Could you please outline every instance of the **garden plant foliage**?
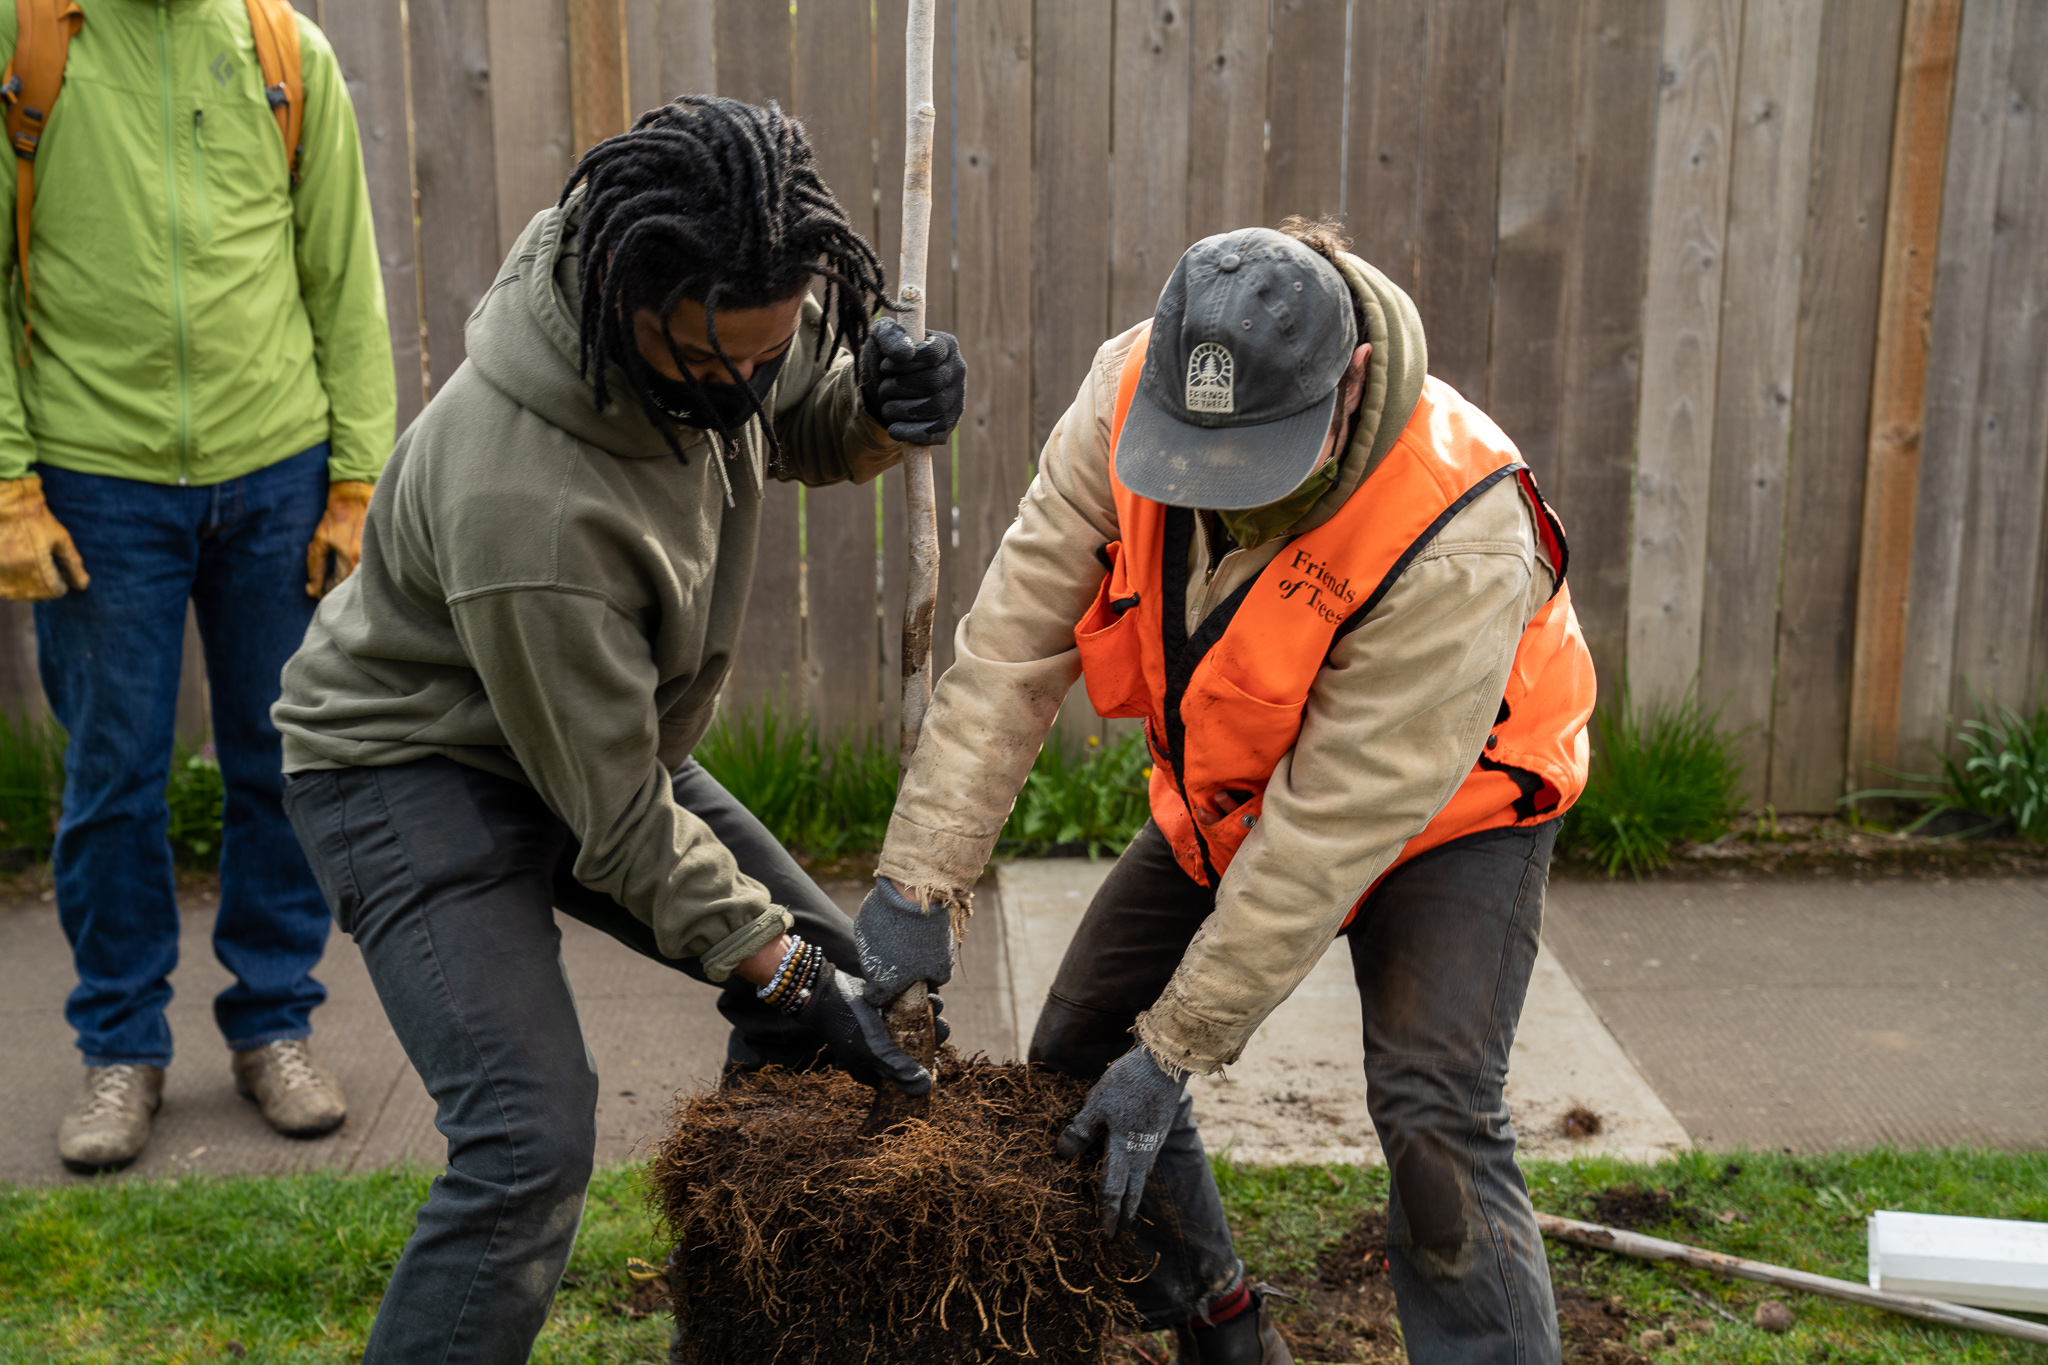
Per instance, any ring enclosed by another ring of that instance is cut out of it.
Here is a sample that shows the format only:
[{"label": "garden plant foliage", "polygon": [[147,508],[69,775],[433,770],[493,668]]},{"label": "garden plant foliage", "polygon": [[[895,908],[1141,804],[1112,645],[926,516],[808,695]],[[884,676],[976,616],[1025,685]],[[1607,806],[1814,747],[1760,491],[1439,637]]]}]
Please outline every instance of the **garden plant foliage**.
[{"label": "garden plant foliage", "polygon": [[1990,705],[1977,701],[1978,716],[1955,728],[1962,755],[1942,754],[1940,775],[1893,773],[1902,780],[1923,784],[1914,788],[1861,791],[1844,798],[1845,803],[1877,798],[1927,802],[1929,809],[1905,829],[1912,834],[1947,812],[1958,811],[1984,817],[1980,828],[1961,830],[1964,835],[1994,831],[2007,821],[2019,837],[2048,843],[2048,701],[2039,702],[2029,714],[2001,703]]},{"label": "garden plant foliage", "polygon": [[1742,769],[1730,736],[1717,726],[1718,713],[1704,709],[1691,689],[1675,702],[1659,699],[1637,707],[1624,677],[1609,700],[1598,708],[1591,728],[1592,761],[1587,788],[1567,815],[1561,841],[1566,853],[1595,862],[1613,876],[1626,869],[1636,876],[1670,864],[1678,843],[1711,841],[1725,833],[1742,811],[1739,793]]},{"label": "garden plant foliage", "polygon": [[[47,859],[54,844],[63,793],[66,734],[52,717],[0,712],[0,850],[35,860]],[[220,850],[224,783],[210,743],[194,751],[178,745],[166,783],[170,843],[181,861],[204,867],[216,866]]]},{"label": "garden plant foliage", "polygon": [[[770,707],[726,717],[696,746],[695,759],[786,845],[811,857],[828,858],[880,848],[896,798],[898,776],[896,754],[873,736],[827,743],[809,726]],[[999,848],[1013,854],[1085,853],[1091,856],[1120,852],[1148,818],[1146,787],[1151,771],[1142,736],[1134,733],[1106,746],[1092,736],[1071,755],[1056,731],[1039,753],[1000,839]]]}]

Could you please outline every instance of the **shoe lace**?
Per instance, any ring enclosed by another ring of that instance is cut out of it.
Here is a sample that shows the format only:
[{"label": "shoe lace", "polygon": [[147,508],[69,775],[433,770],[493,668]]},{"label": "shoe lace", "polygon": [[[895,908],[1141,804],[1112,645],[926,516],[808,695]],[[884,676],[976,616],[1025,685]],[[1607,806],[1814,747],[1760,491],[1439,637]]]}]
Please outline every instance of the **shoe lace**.
[{"label": "shoe lace", "polygon": [[312,1064],[304,1040],[293,1039],[280,1041],[271,1045],[272,1058],[282,1089],[290,1091],[317,1084],[319,1078]]},{"label": "shoe lace", "polygon": [[96,1069],[81,1117],[89,1123],[119,1116],[128,1094],[139,1078],[138,1068],[130,1064],[115,1064]]}]

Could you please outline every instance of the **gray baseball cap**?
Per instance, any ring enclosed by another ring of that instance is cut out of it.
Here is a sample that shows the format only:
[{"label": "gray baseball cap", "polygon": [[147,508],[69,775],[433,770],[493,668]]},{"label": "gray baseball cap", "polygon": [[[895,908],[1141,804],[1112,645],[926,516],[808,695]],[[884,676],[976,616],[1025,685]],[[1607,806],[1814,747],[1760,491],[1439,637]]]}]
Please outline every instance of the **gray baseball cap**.
[{"label": "gray baseball cap", "polygon": [[1205,238],[1184,253],[1160,297],[1139,383],[1113,455],[1118,480],[1140,496],[1171,505],[1230,511],[1264,506],[1295,490],[1315,469],[1333,417],[1339,386],[1357,343],[1351,296],[1338,270],[1309,247],[1272,229],[1252,228]]}]

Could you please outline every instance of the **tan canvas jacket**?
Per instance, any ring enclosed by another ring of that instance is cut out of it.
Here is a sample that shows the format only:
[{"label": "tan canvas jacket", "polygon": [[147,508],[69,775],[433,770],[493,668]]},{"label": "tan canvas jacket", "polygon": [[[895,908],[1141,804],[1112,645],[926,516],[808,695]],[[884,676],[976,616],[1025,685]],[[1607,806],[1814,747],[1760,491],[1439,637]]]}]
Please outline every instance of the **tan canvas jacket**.
[{"label": "tan canvas jacket", "polygon": [[[1352,907],[1470,773],[1497,712],[1520,635],[1553,590],[1530,507],[1516,480],[1505,480],[1463,509],[1404,573],[1360,628],[1341,638],[1311,692],[1298,742],[1274,770],[1261,819],[1222,878],[1216,904],[1159,1001],[1138,1020],[1138,1039],[1163,1062],[1209,1075],[1236,1059],[1263,1019],[1293,991],[1329,945]],[[1095,551],[1120,535],[1110,483],[1112,406],[1135,329],[1106,343],[1040,456],[1039,469],[956,637],[956,661],[942,678],[888,832],[878,870],[903,886],[958,900],[970,893],[1080,666],[1073,632],[1105,574]],[[1364,313],[1373,350],[1361,414],[1337,484],[1289,534],[1319,526],[1350,498],[1406,426],[1422,386],[1427,357],[1420,321],[1408,296],[1364,262],[1346,255],[1339,265]],[[1285,538],[1211,562],[1206,539],[1196,538],[1190,628],[1278,554]]]}]

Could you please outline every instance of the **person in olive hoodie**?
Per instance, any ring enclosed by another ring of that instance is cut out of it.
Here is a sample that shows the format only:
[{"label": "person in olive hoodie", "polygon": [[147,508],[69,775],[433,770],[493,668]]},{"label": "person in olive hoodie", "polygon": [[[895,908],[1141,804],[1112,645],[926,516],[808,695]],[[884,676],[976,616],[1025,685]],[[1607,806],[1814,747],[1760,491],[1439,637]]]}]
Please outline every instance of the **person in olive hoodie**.
[{"label": "person in olive hoodie", "polygon": [[273,712],[285,737],[288,809],[341,927],[356,941],[397,1034],[435,1099],[450,1155],[382,1301],[366,1360],[522,1361],[545,1318],[574,1239],[595,1148],[596,1078],[560,961],[556,908],[721,991],[732,1068],[816,1065],[822,1051],[854,1074],[925,1091],[931,1077],[895,1047],[862,992],[850,923],[759,823],[689,756],[710,723],[743,629],[766,479],[864,482],[901,460],[901,443],[942,443],[962,411],[965,372],[954,338],[938,332],[916,347],[894,320],[867,321],[888,300],[879,263],[818,176],[804,131],[775,108],[691,95],[653,112],[585,156],[560,204],[531,221],[466,330],[468,359],[399,442],[371,506],[360,570],[322,604]]},{"label": "person in olive hoodie", "polygon": [[[39,672],[50,707],[69,736],[54,863],[58,908],[79,978],[66,1006],[86,1068],[84,1094],[59,1128],[59,1155],[76,1170],[123,1166],[144,1149],[173,1049],[165,1015],[179,932],[165,799],[188,598],[196,609],[211,685],[213,738],[226,791],[214,952],[236,979],[214,1002],[238,1087],[281,1132],[304,1137],[331,1130],[345,1117],[343,1092],[306,1052],[330,917],[281,812],[280,739],[268,716],[283,663],[302,638],[319,594],[351,570],[368,495],[389,450],[395,413],[393,364],[356,124],[334,53],[312,21],[298,18],[305,114],[296,185],[264,90],[245,0],[81,0],[84,13],[37,158],[28,278],[6,291],[9,360],[0,363],[0,598],[34,601]],[[16,176],[0,177],[0,260],[15,262]],[[0,0],[0,62],[14,55],[16,4]]]}]

